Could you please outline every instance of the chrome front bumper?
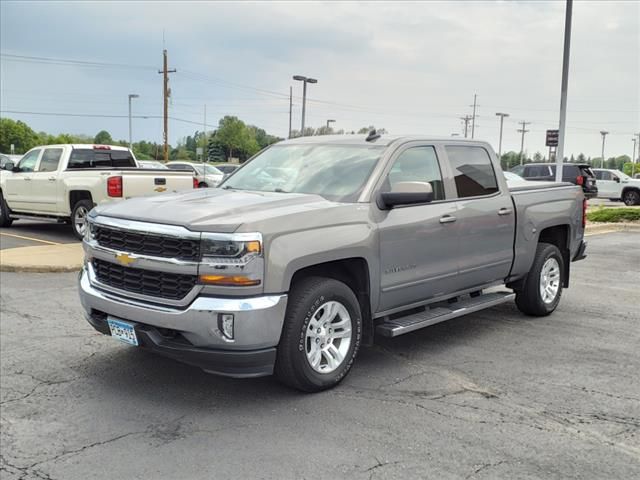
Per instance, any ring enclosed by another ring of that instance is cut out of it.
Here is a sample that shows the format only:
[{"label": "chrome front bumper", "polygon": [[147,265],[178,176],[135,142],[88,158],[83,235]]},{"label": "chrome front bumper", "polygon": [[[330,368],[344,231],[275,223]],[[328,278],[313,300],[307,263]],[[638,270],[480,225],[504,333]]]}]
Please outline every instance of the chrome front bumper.
[{"label": "chrome front bumper", "polygon": [[[222,298],[202,296],[196,296],[190,304],[184,307],[178,307],[152,304],[110,292],[92,284],[89,277],[88,266],[83,269],[79,277],[79,290],[81,302],[86,312],[87,320],[96,328],[95,319],[101,316],[109,315],[135,323],[179,333],[183,337],[195,348],[213,349],[235,351],[263,349],[277,346],[281,333],[286,309],[287,295],[274,295],[244,298]],[[227,340],[218,329],[218,313],[232,313],[234,317],[234,341]]]}]

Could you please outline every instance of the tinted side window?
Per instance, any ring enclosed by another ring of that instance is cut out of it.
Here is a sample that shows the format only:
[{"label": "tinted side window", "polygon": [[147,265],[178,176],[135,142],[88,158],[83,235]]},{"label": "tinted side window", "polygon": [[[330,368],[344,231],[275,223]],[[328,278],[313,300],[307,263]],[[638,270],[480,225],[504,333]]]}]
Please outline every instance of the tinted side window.
[{"label": "tinted side window", "polygon": [[63,149],[61,148],[48,148],[50,149],[45,149],[38,168],[38,172],[49,172],[56,171],[58,167],[59,162],[62,155]]},{"label": "tinted side window", "polygon": [[596,177],[600,180],[607,181],[611,181],[612,179],[611,173],[607,171],[599,171],[598,174],[600,176]]},{"label": "tinted side window", "polygon": [[408,149],[401,153],[394,163],[388,175],[388,182],[387,189],[392,191],[397,183],[411,181],[427,182],[431,184],[434,196],[434,201],[445,199],[442,177],[437,157],[433,147],[414,147]]},{"label": "tinted side window", "polygon": [[446,150],[454,175],[457,191],[460,198],[488,195],[498,192],[497,182],[494,170],[489,156],[486,150],[482,147],[460,146],[446,146]]},{"label": "tinted side window", "polygon": [[104,168],[113,168],[136,167],[135,161],[129,151],[113,150],[74,149],[71,154],[68,166],[69,169]]},{"label": "tinted side window", "polygon": [[18,166],[22,172],[33,172],[39,155],[41,151],[39,149],[30,152],[21,159]]}]

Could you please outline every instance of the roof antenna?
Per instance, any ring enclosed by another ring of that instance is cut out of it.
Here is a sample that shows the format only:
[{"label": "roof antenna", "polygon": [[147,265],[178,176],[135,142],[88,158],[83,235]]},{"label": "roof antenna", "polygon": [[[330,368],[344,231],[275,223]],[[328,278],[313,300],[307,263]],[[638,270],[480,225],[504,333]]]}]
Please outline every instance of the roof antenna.
[{"label": "roof antenna", "polygon": [[377,133],[375,129],[372,129],[369,133],[365,140],[365,141],[370,142],[372,142],[380,138],[382,136],[381,135]]}]

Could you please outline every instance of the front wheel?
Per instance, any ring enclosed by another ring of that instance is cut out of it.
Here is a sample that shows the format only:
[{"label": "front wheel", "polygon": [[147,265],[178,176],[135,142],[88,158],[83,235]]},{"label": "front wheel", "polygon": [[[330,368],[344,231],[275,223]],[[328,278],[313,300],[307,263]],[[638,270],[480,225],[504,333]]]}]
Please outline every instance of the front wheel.
[{"label": "front wheel", "polygon": [[353,291],[345,284],[336,280],[320,277],[308,277],[293,286],[289,299],[282,335],[278,349],[275,372],[279,380],[289,386],[307,392],[316,392],[334,387],[347,375],[356,357],[360,345],[362,333],[362,321],[359,303]]},{"label": "front wheel", "polygon": [[89,200],[80,200],[74,205],[71,216],[71,224],[74,236],[81,241],[84,237],[87,226],[87,218],[88,214],[93,207],[93,203]]},{"label": "front wheel", "polygon": [[545,316],[550,314],[557,308],[562,294],[564,279],[564,260],[560,251],[555,245],[544,243],[539,243],[536,252],[533,264],[521,288],[516,291],[516,304],[520,311],[528,315],[537,316]]},{"label": "front wheel", "polygon": [[623,202],[628,206],[640,205],[640,194],[638,191],[634,190],[629,190],[624,193],[623,198]]},{"label": "front wheel", "polygon": [[10,211],[1,193],[0,194],[0,227],[8,228],[12,225],[13,221],[10,216]]}]

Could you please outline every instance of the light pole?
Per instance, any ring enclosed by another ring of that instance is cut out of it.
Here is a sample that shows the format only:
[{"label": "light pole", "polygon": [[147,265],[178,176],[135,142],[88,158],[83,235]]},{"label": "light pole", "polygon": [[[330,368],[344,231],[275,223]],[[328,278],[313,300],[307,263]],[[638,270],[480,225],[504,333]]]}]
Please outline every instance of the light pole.
[{"label": "light pole", "polygon": [[631,177],[633,178],[635,171],[636,156],[636,152],[637,140],[634,134],[634,138],[632,139],[633,143],[633,154],[631,160],[632,166],[631,173]]},{"label": "light pole", "polygon": [[509,117],[509,114],[499,112],[494,115],[501,117],[500,118],[500,125],[499,142],[499,146],[498,157],[501,161],[501,150],[503,131],[503,122],[505,117]]},{"label": "light pole", "polygon": [[294,80],[303,82],[303,94],[302,107],[301,130],[301,136],[304,136],[305,123],[306,105],[306,95],[307,83],[313,84],[317,83],[317,79],[311,78],[300,75],[296,75],[292,77]]},{"label": "light pole", "polygon": [[129,130],[129,147],[131,150],[132,146],[132,102],[131,102],[133,98],[139,98],[139,94],[129,94],[128,97],[128,108]]},{"label": "light pole", "polygon": [[610,132],[607,131],[601,131],[600,133],[602,136],[602,153],[601,168],[604,168],[604,157],[605,139],[606,135]]},{"label": "light pole", "polygon": [[556,148],[556,182],[563,182],[564,143],[565,139],[566,119],[569,69],[571,32],[572,18],[572,8],[573,0],[566,0],[565,15],[565,25],[564,34],[561,91],[560,110],[558,140],[558,144]]}]

